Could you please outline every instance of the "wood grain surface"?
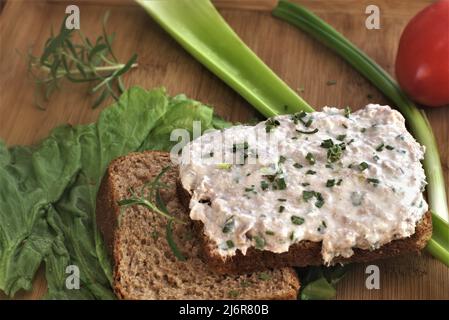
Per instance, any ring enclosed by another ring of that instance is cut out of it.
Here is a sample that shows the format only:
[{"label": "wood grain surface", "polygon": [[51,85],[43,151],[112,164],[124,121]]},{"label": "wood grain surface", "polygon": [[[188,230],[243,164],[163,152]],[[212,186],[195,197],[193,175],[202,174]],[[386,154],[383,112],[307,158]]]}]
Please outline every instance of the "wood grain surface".
[{"label": "wood grain surface", "polygon": [[[1,5],[0,22],[0,137],[9,145],[35,143],[46,136],[53,127],[64,123],[77,124],[95,121],[101,109],[94,110],[90,108],[93,98],[85,95],[85,87],[68,83],[58,92],[53,95],[46,111],[39,111],[33,103],[33,83],[28,79],[25,54],[30,47],[37,54],[49,35],[50,26],[60,26],[67,2],[61,1],[31,1],[9,0]],[[268,0],[221,0],[216,2],[223,16],[245,42],[250,47],[289,85],[295,89],[303,88],[302,97],[318,109],[326,105],[342,107],[349,105],[355,110],[371,102],[389,103],[380,93],[341,59],[297,29],[271,16],[270,11],[276,1]],[[238,95],[197,62],[151,20],[145,12],[129,1],[88,0],[69,2],[79,4],[81,12],[81,30],[88,35],[98,35],[101,27],[101,18],[108,8],[111,12],[108,29],[117,33],[115,51],[124,60],[137,51],[139,67],[125,77],[126,86],[137,85],[147,88],[165,86],[170,94],[184,93],[191,97],[214,106],[217,113],[231,121],[244,121],[258,116],[253,108]],[[398,41],[402,30],[409,19],[431,1],[427,0],[404,1],[394,0],[371,0],[367,1],[345,0],[304,0],[299,2],[314,11],[366,52],[392,74]],[[337,299],[449,299],[449,269],[425,253],[418,257],[399,258],[377,263],[381,272],[381,290],[368,290],[365,286],[365,265],[355,265],[338,287]],[[426,109],[437,139],[445,172],[446,186],[449,179],[449,108]],[[368,4],[379,5],[381,12],[381,30],[368,30],[364,27],[365,9]],[[41,270],[36,277],[33,290],[29,292],[18,292],[16,299],[38,299],[45,293],[46,283]],[[326,85],[329,80],[337,81],[335,85]]]}]

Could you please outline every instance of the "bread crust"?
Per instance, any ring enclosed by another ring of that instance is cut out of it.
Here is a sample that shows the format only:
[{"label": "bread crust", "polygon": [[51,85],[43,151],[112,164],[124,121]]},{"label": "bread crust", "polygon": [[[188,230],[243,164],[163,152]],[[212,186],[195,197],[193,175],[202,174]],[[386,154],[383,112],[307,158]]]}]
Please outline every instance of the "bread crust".
[{"label": "bread crust", "polygon": [[[283,253],[276,253],[265,250],[258,250],[252,247],[247,250],[246,255],[243,255],[239,249],[234,256],[224,258],[215,251],[216,244],[209,237],[204,234],[204,227],[202,222],[198,221],[194,221],[198,233],[203,235],[201,238],[203,247],[202,254],[204,261],[214,270],[219,273],[226,274],[238,274],[259,271],[270,268],[288,267],[303,267],[323,264],[321,252],[321,242],[302,241],[295,244],[291,245],[288,251]],[[367,262],[412,253],[418,253],[424,248],[431,237],[432,233],[432,225],[431,214],[429,210],[423,217],[416,227],[415,232],[412,236],[402,239],[394,240],[378,249],[374,250],[367,250],[355,248],[352,256],[348,258],[338,257],[334,259],[334,262],[344,264],[356,262],[357,263]],[[184,189],[179,178],[177,184],[177,191],[182,203],[188,211],[190,200],[190,193]]]},{"label": "bread crust", "polygon": [[[170,157],[169,153],[156,151],[148,151],[140,153],[132,153],[114,160],[109,165],[103,178],[97,195],[96,212],[96,220],[98,228],[102,234],[109,253],[114,265],[113,270],[113,289],[116,295],[120,299],[136,299],[136,297],[130,295],[128,291],[121,284],[120,280],[122,276],[119,266],[122,259],[120,251],[117,249],[119,245],[119,235],[120,229],[118,224],[118,220],[120,215],[120,208],[117,203],[120,198],[114,180],[114,176],[117,175],[118,170],[124,166],[126,161],[133,157],[142,157],[151,156],[160,160],[169,161]],[[262,298],[269,300],[296,300],[300,284],[296,272],[291,268],[283,268],[283,279],[286,285],[282,293],[274,292]]]}]

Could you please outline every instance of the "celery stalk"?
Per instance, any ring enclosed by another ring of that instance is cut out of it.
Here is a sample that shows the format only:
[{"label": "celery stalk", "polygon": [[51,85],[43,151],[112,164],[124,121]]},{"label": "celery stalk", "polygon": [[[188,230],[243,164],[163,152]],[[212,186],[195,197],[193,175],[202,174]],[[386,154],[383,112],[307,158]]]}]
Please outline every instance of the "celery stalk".
[{"label": "celery stalk", "polygon": [[251,51],[228,25],[209,0],[180,0],[170,1],[136,0],[149,14],[159,24],[190,53],[199,61],[241,95],[260,112],[267,117],[279,114],[300,111],[313,111],[313,109],[291,89]]},{"label": "celery stalk", "polygon": [[443,219],[447,221],[448,217],[448,210],[444,178],[437,146],[432,129],[423,111],[418,109],[414,103],[404,94],[392,77],[375,62],[348,40],[320,18],[301,6],[281,0],[273,11],[273,15],[293,24],[309,34],[338,54],[363,75],[391,100],[404,116],[407,124],[416,139],[427,148],[423,163],[428,183],[427,190],[427,195],[432,213],[434,227],[432,239],[426,248],[430,253],[449,267],[449,225]]}]

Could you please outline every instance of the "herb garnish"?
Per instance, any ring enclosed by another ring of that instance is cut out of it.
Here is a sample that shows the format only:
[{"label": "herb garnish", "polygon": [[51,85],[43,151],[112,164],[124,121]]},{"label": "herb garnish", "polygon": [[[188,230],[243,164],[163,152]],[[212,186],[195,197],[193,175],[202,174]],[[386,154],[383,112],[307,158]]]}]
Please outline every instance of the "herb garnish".
[{"label": "herb garnish", "polygon": [[346,134],[340,134],[342,135],[338,135],[336,139],[340,141],[344,141],[346,137]]},{"label": "herb garnish", "polygon": [[358,166],[359,170],[362,171],[367,170],[365,169],[369,168],[369,165],[365,162],[361,162]]},{"label": "herb garnish", "polygon": [[306,173],[308,175],[312,175],[316,174],[316,171],[311,170],[307,170]]},{"label": "herb garnish", "polygon": [[305,158],[307,161],[308,159],[308,161],[310,165],[314,165],[316,162],[316,160],[312,153],[308,152]]},{"label": "herb garnish", "polygon": [[385,148],[388,150],[394,150],[394,147],[390,145],[386,145]]},{"label": "herb garnish", "polygon": [[282,206],[279,206],[278,212],[280,213],[284,212],[285,208],[285,207],[281,205]]},{"label": "herb garnish", "polygon": [[260,236],[254,236],[255,244],[255,248],[261,250],[265,247],[266,242],[264,238]]},{"label": "herb garnish", "polygon": [[367,182],[373,184],[374,188],[375,187],[380,183],[380,180],[375,178],[369,178],[368,177]]},{"label": "herb garnish", "polygon": [[304,190],[302,195],[304,200],[306,201],[306,202],[314,197],[316,198],[315,206],[319,208],[321,208],[324,204],[324,198],[323,198],[321,193],[313,191],[308,191]]},{"label": "herb garnish", "polygon": [[[185,261],[186,259],[178,248],[173,238],[172,227],[173,222],[185,224],[185,222],[171,215],[170,214],[163,201],[160,192],[161,189],[167,189],[169,185],[163,184],[160,180],[165,173],[172,167],[168,166],[163,168],[159,174],[151,181],[145,184],[141,187],[139,196],[132,188],[130,191],[131,197],[118,201],[118,205],[121,207],[126,207],[135,205],[142,206],[168,219],[168,222],[166,226],[166,238],[169,245],[178,260]],[[120,225],[121,218],[121,214],[118,220]]]},{"label": "herb garnish", "polygon": [[332,163],[337,161],[341,158],[342,154],[342,152],[345,148],[345,144],[343,143],[339,144],[334,145],[328,149],[327,154],[327,160]]},{"label": "herb garnish", "polygon": [[333,139],[326,139],[325,140],[324,139],[320,145],[322,148],[331,148],[334,144],[332,140]]},{"label": "herb garnish", "polygon": [[235,245],[234,244],[232,240],[227,240],[226,243],[228,249],[230,249],[234,248]]},{"label": "herb garnish", "polygon": [[262,180],[261,183],[261,189],[264,190],[268,189],[269,185],[267,181]]},{"label": "herb garnish", "polygon": [[[302,217],[294,215],[292,215],[291,218],[291,222],[296,225],[302,225],[305,221],[306,220]],[[291,236],[290,238],[292,238]]]},{"label": "herb garnish", "polygon": [[234,216],[230,216],[232,217],[227,218],[223,227],[222,230],[223,233],[229,233],[234,228],[235,222]]},{"label": "herb garnish", "polygon": [[46,110],[41,100],[46,102],[55,91],[59,89],[62,80],[67,80],[73,83],[92,83],[93,87],[89,89],[89,93],[97,95],[91,108],[95,108],[111,95],[118,102],[118,97],[125,89],[121,76],[132,68],[136,67],[137,54],[133,55],[125,64],[119,63],[112,50],[112,45],[114,34],[108,35],[105,28],[109,15],[108,11],[103,18],[102,35],[95,40],[90,40],[79,31],[77,33],[80,39],[80,43],[74,43],[72,37],[76,29],[69,29],[65,28],[66,16],[57,35],[52,34],[46,41],[41,57],[28,54],[28,71],[36,83],[35,102],[39,109]]},{"label": "herb garnish", "polygon": [[346,118],[350,118],[349,117],[351,113],[351,110],[349,106],[348,106],[346,107],[345,107],[344,111],[344,115]]},{"label": "herb garnish", "polygon": [[314,134],[318,132],[319,131],[316,127],[314,130],[310,131],[304,131],[296,129],[296,132],[304,134]]},{"label": "herb garnish", "polygon": [[307,116],[307,113],[303,111],[302,111],[292,115],[292,118],[291,118],[294,123],[294,124],[298,124],[299,120],[305,127],[309,128],[312,123],[312,117],[310,117],[307,121],[303,119]]},{"label": "herb garnish", "polygon": [[302,167],[304,166],[299,163],[294,163],[293,166],[298,169],[304,168]]},{"label": "herb garnish", "polygon": [[379,144],[376,148],[376,151],[381,152],[382,151],[384,147],[384,143]]},{"label": "herb garnish", "polygon": [[265,128],[267,133],[271,132],[273,129],[280,125],[280,122],[278,120],[271,118],[269,118],[265,123]]},{"label": "herb garnish", "polygon": [[327,179],[326,186],[326,187],[330,188],[334,187],[335,183],[335,179],[329,179],[328,181]]}]

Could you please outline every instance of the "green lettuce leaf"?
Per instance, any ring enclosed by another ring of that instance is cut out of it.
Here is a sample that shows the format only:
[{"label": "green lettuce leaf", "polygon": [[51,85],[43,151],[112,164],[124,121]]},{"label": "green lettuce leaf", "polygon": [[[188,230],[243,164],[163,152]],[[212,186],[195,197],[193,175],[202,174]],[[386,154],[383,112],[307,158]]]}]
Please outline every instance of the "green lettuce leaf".
[{"label": "green lettuce leaf", "polygon": [[[59,127],[38,145],[33,147],[20,146],[8,148],[0,140],[0,289],[12,297],[20,289],[29,290],[36,271],[41,263],[45,263],[48,290],[46,299],[114,299],[111,287],[112,267],[100,234],[95,226],[95,208],[96,194],[103,175],[110,161],[117,157],[133,151],[153,149],[169,151],[176,141],[170,141],[170,132],[176,128],[182,128],[192,132],[193,121],[200,121],[202,130],[227,127],[228,123],[214,116],[211,108],[181,95],[172,98],[168,97],[163,89],[148,91],[135,86],[123,94],[118,102],[103,111],[95,124]],[[66,267],[73,264],[79,268],[81,285],[79,290],[66,289]]]}]

